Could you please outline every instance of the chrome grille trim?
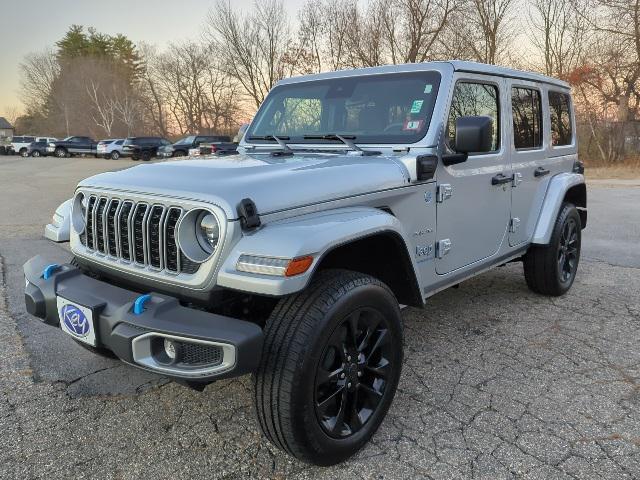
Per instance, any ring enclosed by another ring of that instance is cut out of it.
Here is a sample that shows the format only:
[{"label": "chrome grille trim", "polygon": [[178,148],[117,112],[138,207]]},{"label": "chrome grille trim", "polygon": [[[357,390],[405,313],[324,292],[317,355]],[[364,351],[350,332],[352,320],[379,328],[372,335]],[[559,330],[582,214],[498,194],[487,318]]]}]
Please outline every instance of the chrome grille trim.
[{"label": "chrome grille trim", "polygon": [[182,252],[177,245],[175,229],[181,217],[187,212],[184,208],[176,206],[168,206],[153,202],[134,200],[90,194],[88,198],[85,234],[79,239],[89,252],[111,262],[118,262],[132,266],[149,269],[156,273],[163,273],[171,275],[194,274],[199,270],[200,265],[183,270]]}]

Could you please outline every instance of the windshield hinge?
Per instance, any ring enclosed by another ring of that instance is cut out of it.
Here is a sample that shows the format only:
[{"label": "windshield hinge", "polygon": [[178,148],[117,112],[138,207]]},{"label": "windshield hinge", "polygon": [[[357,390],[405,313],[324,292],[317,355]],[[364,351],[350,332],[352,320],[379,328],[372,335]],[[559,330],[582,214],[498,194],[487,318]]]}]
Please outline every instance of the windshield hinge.
[{"label": "windshield hinge", "polygon": [[450,198],[452,195],[452,186],[449,184],[440,184],[437,188],[436,195],[436,199],[437,203],[442,203],[446,200]]}]

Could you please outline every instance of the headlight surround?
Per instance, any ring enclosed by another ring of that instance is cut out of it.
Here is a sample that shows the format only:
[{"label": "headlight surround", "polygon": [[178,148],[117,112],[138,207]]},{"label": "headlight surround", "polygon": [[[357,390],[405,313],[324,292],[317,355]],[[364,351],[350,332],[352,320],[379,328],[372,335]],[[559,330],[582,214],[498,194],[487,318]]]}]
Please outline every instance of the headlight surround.
[{"label": "headlight surround", "polygon": [[221,234],[221,226],[217,216],[213,212],[203,209],[195,209],[186,213],[181,219],[177,227],[177,242],[182,251],[189,260],[198,263],[202,263],[209,259],[215,252],[220,242]]},{"label": "headlight surround", "polygon": [[74,201],[72,205],[72,224],[74,229],[78,234],[82,234],[84,232],[86,224],[86,213],[88,198],[84,193],[80,192],[75,195]]}]

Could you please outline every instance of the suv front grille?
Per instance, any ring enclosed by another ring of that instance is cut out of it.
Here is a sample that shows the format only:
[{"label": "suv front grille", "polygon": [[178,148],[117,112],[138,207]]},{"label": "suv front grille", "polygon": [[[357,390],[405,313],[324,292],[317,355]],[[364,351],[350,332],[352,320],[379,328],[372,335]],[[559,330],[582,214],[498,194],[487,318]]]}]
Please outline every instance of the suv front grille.
[{"label": "suv front grille", "polygon": [[92,195],[88,199],[87,209],[86,228],[84,234],[80,236],[81,243],[90,250],[106,255],[107,259],[120,260],[160,271],[165,271],[177,274],[182,273],[192,274],[197,272],[200,265],[187,259],[178,247],[176,240],[176,227],[184,212],[182,208],[118,199]]}]

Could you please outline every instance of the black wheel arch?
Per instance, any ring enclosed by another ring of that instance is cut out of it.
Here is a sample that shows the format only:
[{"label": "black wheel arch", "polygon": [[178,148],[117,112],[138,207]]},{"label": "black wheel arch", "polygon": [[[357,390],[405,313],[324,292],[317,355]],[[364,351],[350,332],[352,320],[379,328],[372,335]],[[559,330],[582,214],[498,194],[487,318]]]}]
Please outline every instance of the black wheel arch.
[{"label": "black wheel arch", "polygon": [[396,231],[384,230],[338,244],[323,253],[316,265],[310,281],[320,272],[329,269],[343,269],[370,275],[386,284],[394,294],[400,304],[423,308],[424,304],[415,270],[405,241]]},{"label": "black wheel arch", "polygon": [[570,203],[576,206],[581,220],[581,228],[584,229],[587,224],[587,195],[586,184],[582,183],[573,186],[566,191],[563,202]]}]

